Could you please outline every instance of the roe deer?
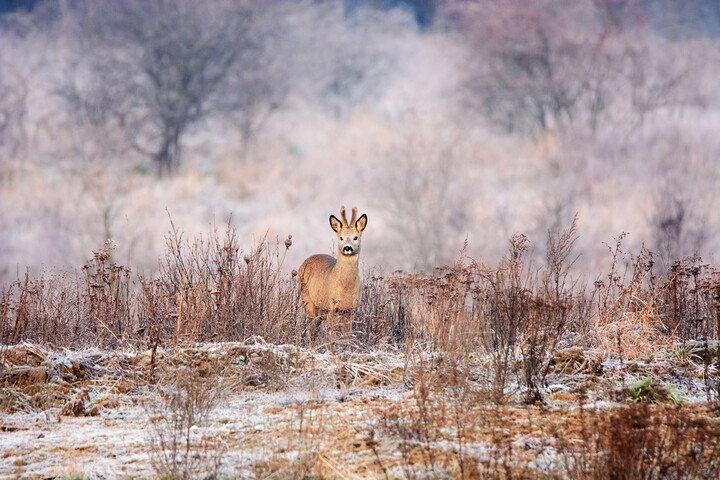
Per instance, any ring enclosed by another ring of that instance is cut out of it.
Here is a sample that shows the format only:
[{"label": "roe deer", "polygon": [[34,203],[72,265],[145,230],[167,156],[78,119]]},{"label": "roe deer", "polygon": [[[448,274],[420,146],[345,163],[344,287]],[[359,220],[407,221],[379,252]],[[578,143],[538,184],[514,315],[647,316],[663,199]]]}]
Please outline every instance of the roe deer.
[{"label": "roe deer", "polygon": [[356,306],[360,292],[359,259],[361,236],[367,224],[367,217],[364,213],[357,221],[357,207],[353,207],[351,220],[348,224],[344,206],[340,207],[342,222],[333,215],[329,217],[331,227],[339,237],[337,258],[323,254],[314,255],[305,260],[299,270],[300,291],[305,309],[306,317],[314,322],[320,317],[326,317],[329,312],[342,316],[342,331],[348,334],[351,327],[352,313]]}]

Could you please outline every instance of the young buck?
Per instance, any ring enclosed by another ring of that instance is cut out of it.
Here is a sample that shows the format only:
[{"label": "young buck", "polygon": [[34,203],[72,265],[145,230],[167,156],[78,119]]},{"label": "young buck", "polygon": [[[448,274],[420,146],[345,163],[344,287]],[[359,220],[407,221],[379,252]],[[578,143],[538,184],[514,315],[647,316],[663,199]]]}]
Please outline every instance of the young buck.
[{"label": "young buck", "polygon": [[344,333],[349,333],[351,327],[352,313],[356,306],[360,294],[359,259],[362,232],[367,224],[367,216],[364,214],[357,220],[357,207],[353,207],[351,220],[348,224],[344,206],[340,208],[342,222],[333,215],[329,216],[330,226],[338,235],[338,251],[337,258],[323,254],[314,255],[305,260],[299,270],[300,290],[307,318],[312,321],[316,321],[321,317],[327,317],[330,312],[342,318],[342,329]]}]

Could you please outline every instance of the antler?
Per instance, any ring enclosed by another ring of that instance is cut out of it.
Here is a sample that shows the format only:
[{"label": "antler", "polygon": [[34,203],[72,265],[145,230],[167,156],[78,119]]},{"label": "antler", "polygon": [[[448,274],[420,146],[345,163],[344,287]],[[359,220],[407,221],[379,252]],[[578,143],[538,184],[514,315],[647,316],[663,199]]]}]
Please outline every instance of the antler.
[{"label": "antler", "polygon": [[[348,228],[349,224],[347,220],[346,213],[344,205],[340,207],[341,218],[343,223],[346,228],[347,226]],[[354,213],[355,215],[355,210]]]},{"label": "antler", "polygon": [[355,205],[352,209],[352,218],[350,224],[347,225],[350,226],[354,227],[357,219],[357,211],[358,211],[356,206]]}]

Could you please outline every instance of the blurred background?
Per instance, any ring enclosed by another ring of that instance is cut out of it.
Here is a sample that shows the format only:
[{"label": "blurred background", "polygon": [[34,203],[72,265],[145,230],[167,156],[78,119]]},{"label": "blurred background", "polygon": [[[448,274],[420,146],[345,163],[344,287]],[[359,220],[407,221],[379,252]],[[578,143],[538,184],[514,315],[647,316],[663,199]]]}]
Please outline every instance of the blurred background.
[{"label": "blurred background", "polygon": [[533,255],[542,262],[546,237],[578,219],[577,269],[596,279],[620,234],[627,249],[649,248],[664,267],[683,256],[696,254],[717,262],[720,171],[720,3],[715,0],[382,0],[311,1],[78,0],[0,1],[0,281],[8,282],[30,270],[79,268],[109,239],[115,244],[114,260],[140,274],[153,274],[172,223],[189,239],[232,224],[248,249],[264,236],[294,239],[284,266],[291,270],[313,253],[334,253],[335,238],[327,219],[343,204],[368,215],[361,258],[365,268],[425,270],[457,260],[466,241],[469,257],[492,265],[503,255],[514,232],[529,236]]}]

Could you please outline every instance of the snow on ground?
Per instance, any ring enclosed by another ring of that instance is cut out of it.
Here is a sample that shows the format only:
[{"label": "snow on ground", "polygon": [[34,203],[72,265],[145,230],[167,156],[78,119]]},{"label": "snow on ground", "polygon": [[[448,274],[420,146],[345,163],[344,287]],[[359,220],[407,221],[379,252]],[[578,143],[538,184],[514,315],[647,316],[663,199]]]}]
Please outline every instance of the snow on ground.
[{"label": "snow on ground", "polygon": [[[31,343],[7,348],[2,354],[0,402],[0,478],[159,478],[152,461],[161,451],[153,441],[176,410],[167,407],[172,389],[183,385],[181,376],[199,373],[203,388],[219,392],[219,401],[206,417],[198,418],[189,431],[200,472],[212,468],[217,457],[221,478],[265,478],[274,474],[279,478],[295,475],[304,468],[323,472],[328,478],[402,478],[437,467],[451,477],[460,457],[496,467],[504,457],[503,448],[522,453],[514,456],[511,468],[521,471],[545,471],[561,459],[549,432],[564,428],[573,433],[580,390],[588,391],[584,406],[592,411],[616,408],[619,404],[607,392],[619,386],[619,365],[608,361],[604,369],[588,369],[589,362],[570,364],[585,354],[576,350],[558,355],[545,392],[546,405],[530,406],[519,403],[523,391],[511,384],[505,405],[493,404],[487,393],[487,363],[477,358],[463,386],[442,387],[443,357],[393,352],[324,352],[287,345],[277,346],[259,342],[252,345],[235,343],[201,345],[158,352],[153,364],[151,352],[51,352]],[[696,376],[703,370],[694,364],[661,359],[654,364],[638,362],[624,368],[635,371],[626,375],[626,384],[649,377],[669,385],[687,404],[702,405],[705,395]],[[431,426],[423,430],[422,410],[427,408]]]}]

